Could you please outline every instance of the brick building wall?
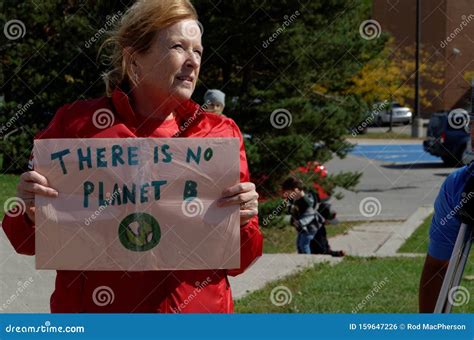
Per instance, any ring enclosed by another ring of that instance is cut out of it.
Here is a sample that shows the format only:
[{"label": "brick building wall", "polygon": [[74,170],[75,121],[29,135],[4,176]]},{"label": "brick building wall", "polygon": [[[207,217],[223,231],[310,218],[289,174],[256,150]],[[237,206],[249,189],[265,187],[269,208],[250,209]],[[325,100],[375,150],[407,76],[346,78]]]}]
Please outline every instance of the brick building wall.
[{"label": "brick building wall", "polygon": [[[427,64],[439,62],[443,67],[442,77],[445,83],[441,85],[432,84],[429,80],[430,75],[426,72],[421,74],[421,88],[436,90],[439,94],[428,96],[431,106],[422,105],[421,109],[422,117],[427,118],[432,112],[441,111],[449,111],[455,108],[463,107],[467,108],[469,103],[470,83],[464,79],[466,72],[474,70],[474,0],[421,0],[421,42],[423,51],[428,57]],[[373,18],[379,22],[383,31],[388,32],[395,38],[396,46],[401,47],[415,46],[416,12],[416,0],[374,0],[373,11]],[[413,102],[409,102],[410,107],[414,107]]]}]

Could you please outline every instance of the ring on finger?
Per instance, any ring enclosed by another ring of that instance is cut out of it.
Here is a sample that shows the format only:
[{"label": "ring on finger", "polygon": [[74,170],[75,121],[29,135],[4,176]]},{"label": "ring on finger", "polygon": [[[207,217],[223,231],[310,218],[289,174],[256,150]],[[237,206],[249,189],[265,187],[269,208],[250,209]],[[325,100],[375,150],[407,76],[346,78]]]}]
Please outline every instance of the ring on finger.
[{"label": "ring on finger", "polygon": [[244,210],[248,208],[248,207],[247,203],[249,202],[244,202],[240,203],[240,205],[241,209],[245,209]]}]

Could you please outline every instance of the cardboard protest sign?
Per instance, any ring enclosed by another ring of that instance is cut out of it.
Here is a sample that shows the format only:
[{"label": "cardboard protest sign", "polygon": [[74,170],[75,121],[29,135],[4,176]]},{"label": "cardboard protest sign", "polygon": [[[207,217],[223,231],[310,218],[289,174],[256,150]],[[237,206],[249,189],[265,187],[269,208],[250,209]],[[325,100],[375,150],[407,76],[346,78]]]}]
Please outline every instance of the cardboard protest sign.
[{"label": "cardboard protest sign", "polygon": [[239,182],[240,159],[239,154],[239,140],[234,138],[132,138],[122,139],[56,139],[36,140],[33,149],[35,170],[47,178],[51,187],[59,191],[59,197],[52,198],[36,195],[36,269],[141,271],[146,270],[230,269],[240,267],[240,247],[239,206],[217,207],[216,202],[221,196],[223,190]]}]

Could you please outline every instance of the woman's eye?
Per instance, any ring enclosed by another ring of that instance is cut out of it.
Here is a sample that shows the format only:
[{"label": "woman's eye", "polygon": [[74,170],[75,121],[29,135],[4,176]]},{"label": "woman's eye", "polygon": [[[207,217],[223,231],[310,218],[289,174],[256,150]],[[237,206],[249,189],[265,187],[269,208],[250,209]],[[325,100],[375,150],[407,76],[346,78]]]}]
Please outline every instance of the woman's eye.
[{"label": "woman's eye", "polygon": [[202,51],[198,50],[195,50],[194,53],[195,53],[200,57],[202,57]]},{"label": "woman's eye", "polygon": [[181,44],[177,44],[175,45],[171,48],[178,49],[183,49],[183,46]]}]

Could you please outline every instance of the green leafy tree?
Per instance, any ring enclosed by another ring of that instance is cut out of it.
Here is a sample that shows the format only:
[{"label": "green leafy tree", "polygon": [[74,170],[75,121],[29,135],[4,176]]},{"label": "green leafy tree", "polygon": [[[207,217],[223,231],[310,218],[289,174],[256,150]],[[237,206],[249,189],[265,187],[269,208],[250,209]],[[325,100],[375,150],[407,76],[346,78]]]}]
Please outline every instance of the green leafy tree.
[{"label": "green leafy tree", "polygon": [[[385,100],[392,101],[397,101],[403,105],[409,100],[414,100],[415,93],[414,84],[415,72],[416,66],[414,57],[415,51],[413,46],[399,48],[392,38],[386,44],[382,52],[376,57],[370,59],[353,79],[353,85],[348,89],[347,93],[352,93],[360,95],[367,103],[374,104]],[[437,59],[430,55],[427,51],[422,49],[421,54],[420,72],[423,76],[424,82],[434,85],[430,88],[421,87],[420,92],[420,100],[422,105],[427,108],[432,106],[431,99],[440,95],[436,86],[440,86],[444,84],[444,66],[441,60]]]},{"label": "green leafy tree", "polygon": [[[0,89],[0,154],[3,159],[2,172],[23,172],[32,148],[32,139],[37,132],[48,124],[56,110],[66,103],[83,98],[89,98],[103,95],[104,88],[100,73],[107,68],[97,60],[97,53],[104,35],[100,30],[110,28],[110,24],[115,22],[113,15],[125,11],[126,2],[106,1],[53,0],[29,1],[1,0],[0,5],[0,24],[3,29],[0,35],[0,79],[2,85]],[[34,103],[25,109],[26,103]]]},{"label": "green leafy tree", "polygon": [[216,4],[205,0],[195,1],[204,29],[204,45],[206,49],[201,74],[202,83],[197,92],[200,96],[208,88],[221,88],[227,95],[228,100],[226,114],[235,119],[243,132],[253,136],[247,140],[247,151],[252,174],[258,179],[266,178],[260,189],[264,194],[273,195],[280,179],[297,166],[304,165],[308,160],[328,161],[334,154],[343,158],[352,147],[344,138],[349,128],[359,122],[368,108],[360,95],[345,92],[352,84],[352,79],[364,66],[361,61],[367,61],[382,51],[386,37],[382,35],[379,39],[369,40],[363,39],[359,31],[360,24],[370,16],[370,1],[321,0],[296,2],[287,0],[277,2],[257,4],[252,0],[223,1]]}]

